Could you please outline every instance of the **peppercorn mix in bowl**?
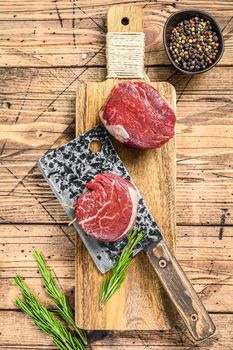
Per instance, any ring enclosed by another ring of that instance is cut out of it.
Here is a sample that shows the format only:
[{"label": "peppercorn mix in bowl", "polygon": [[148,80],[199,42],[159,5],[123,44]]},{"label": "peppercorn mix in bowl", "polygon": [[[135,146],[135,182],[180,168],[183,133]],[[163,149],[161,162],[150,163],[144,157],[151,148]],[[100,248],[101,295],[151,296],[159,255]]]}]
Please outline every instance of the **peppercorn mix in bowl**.
[{"label": "peppercorn mix in bowl", "polygon": [[163,32],[165,50],[171,63],[180,71],[186,74],[197,74],[205,72],[214,67],[222,57],[224,49],[224,40],[219,26],[215,19],[209,14],[203,11],[194,9],[188,10],[179,11],[171,15],[167,20],[164,27],[164,34]]}]

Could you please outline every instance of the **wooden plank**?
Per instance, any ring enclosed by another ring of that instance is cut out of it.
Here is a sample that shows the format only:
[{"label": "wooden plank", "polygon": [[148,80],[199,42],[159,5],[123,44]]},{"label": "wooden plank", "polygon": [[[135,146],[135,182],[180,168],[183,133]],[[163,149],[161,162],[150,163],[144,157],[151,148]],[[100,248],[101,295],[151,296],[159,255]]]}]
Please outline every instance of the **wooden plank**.
[{"label": "wooden plank", "polygon": [[[133,331],[129,332],[111,332],[107,337],[92,344],[92,350],[107,350],[114,349],[119,350],[123,348],[129,350],[142,350],[146,348],[157,350],[161,349],[166,350],[189,350],[197,347],[202,350],[219,350],[232,348],[232,332],[233,314],[212,314],[213,320],[217,328],[216,334],[212,337],[201,342],[197,342],[191,339],[180,319],[175,329],[171,331],[158,332],[154,331],[140,332]],[[1,340],[0,349],[17,350],[27,349],[36,350],[40,350],[45,349],[50,350],[55,349],[49,337],[41,333],[35,326],[28,317],[19,312],[11,311],[0,312],[1,336]]]},{"label": "wooden plank", "polygon": [[[106,14],[109,6],[121,2],[114,0],[101,2],[97,1],[78,1],[68,2],[64,0],[52,3],[48,0],[38,0],[31,5],[29,1],[15,2],[11,0],[6,3],[3,2],[0,6],[1,34],[0,57],[0,67],[36,67],[102,65],[106,64],[104,51]],[[165,21],[170,14],[178,10],[193,7],[191,0],[182,0],[178,2],[172,2],[164,0],[154,2],[146,1],[137,1],[137,6],[143,7],[145,15],[146,51],[145,63],[151,65],[169,63],[163,48],[162,39],[162,32]],[[224,0],[216,2],[198,0],[195,4],[196,8],[205,10],[216,16],[224,30],[226,45],[225,53],[221,61],[221,65],[230,65],[233,48],[232,22],[231,17],[233,13],[231,4]]]},{"label": "wooden plank", "polygon": [[[41,145],[31,144],[35,147],[45,147],[48,134],[61,133],[61,125],[69,125],[74,117],[75,113],[75,93],[80,80],[89,81],[103,81],[106,74],[105,68],[91,68],[87,69],[81,68],[65,68],[61,69],[0,69],[1,76],[0,85],[1,91],[0,100],[1,124],[10,126],[6,133],[11,133],[10,124],[25,124],[25,128],[17,131],[19,133],[27,132],[28,135],[35,136],[37,130],[32,128],[31,133],[26,124],[43,122],[44,123],[51,123],[55,126],[49,125],[41,131],[47,133],[46,137],[40,136],[36,138],[41,138]],[[189,135],[192,131],[190,127],[194,122],[198,120],[198,124],[210,126],[210,121],[215,125],[221,125],[222,127],[227,124],[231,127],[231,101],[233,92],[231,84],[233,77],[233,69],[217,67],[205,74],[191,78],[176,72],[174,69],[165,67],[157,67],[146,70],[152,81],[169,81],[175,86],[177,93],[177,97],[178,103],[177,107],[178,125],[181,124],[179,134],[185,135]],[[210,142],[212,136],[207,134],[206,144],[202,141],[202,148]],[[12,132],[15,136],[17,126],[13,125]],[[30,146],[30,142],[24,142],[24,147]],[[207,97],[207,91],[211,91],[211,96]],[[179,141],[178,148],[182,147],[181,140]],[[38,131],[43,125],[39,124]],[[185,143],[189,141],[184,139]],[[185,122],[186,130],[184,127]]]},{"label": "wooden plank", "polygon": [[[48,305],[53,305],[42,288],[40,274],[39,276],[35,262],[32,256],[32,252],[36,249],[41,251],[63,291],[67,294],[74,285],[74,279],[75,275],[74,266],[75,251],[74,247],[75,233],[72,227],[65,225],[12,225],[2,224],[0,234],[0,310],[16,309],[14,301],[19,292],[18,288],[14,285],[12,279],[16,274],[20,274],[38,296],[40,300]],[[229,297],[233,292],[233,277],[232,270],[233,268],[232,227],[221,227],[179,226],[177,229],[177,257],[196,290],[200,295],[209,312],[233,312],[233,300]]]},{"label": "wooden plank", "polygon": [[[35,19],[42,20],[50,19],[53,20],[59,20],[56,6],[57,5],[61,15],[66,19],[73,19],[72,14],[73,6],[77,8],[77,18],[88,18],[87,14],[90,15],[95,19],[99,18],[108,11],[109,6],[116,5],[125,4],[125,0],[95,0],[94,3],[90,0],[82,0],[77,3],[68,3],[64,0],[60,0],[58,4],[54,4],[46,0],[37,0],[30,8],[30,2],[26,0],[19,3],[12,0],[10,0],[6,3],[1,4],[0,18],[1,20],[5,19],[10,21],[29,20]],[[175,9],[185,9],[192,6],[192,0],[183,0],[175,5],[167,0],[160,0],[156,3],[147,1],[137,1],[136,5],[141,7],[145,6],[147,12],[151,8],[158,9],[162,12],[171,11],[175,11]],[[196,0],[196,7],[207,11],[211,11],[214,16],[232,14],[232,7],[228,0],[222,0],[214,3],[210,0],[206,0],[204,4],[202,0]],[[81,10],[85,11],[87,15],[81,11]],[[15,14],[18,15],[14,17]]]},{"label": "wooden plank", "polygon": [[[221,148],[213,151],[211,156],[201,155],[206,152],[208,154],[209,149],[200,150],[202,154],[192,160],[193,155],[188,157],[183,155],[178,164],[177,169],[177,224],[212,224],[219,225],[224,217],[224,223],[229,224],[233,224],[232,210],[233,208],[231,187],[232,183],[232,170],[229,166],[233,161],[232,150],[228,151]],[[69,222],[67,217],[37,168],[34,168],[35,162],[42,154],[38,152],[23,152],[21,161],[19,152],[14,161],[14,156],[7,157],[1,161],[0,174],[2,180],[0,186],[0,200],[1,204],[0,215],[2,221],[19,222],[29,222],[33,223],[40,222],[48,223],[59,222]],[[30,162],[23,161],[27,156],[32,157]],[[11,153],[17,153],[18,149],[9,151]],[[219,165],[220,160],[223,163]]]},{"label": "wooden plank", "polygon": [[[18,222],[40,222],[49,223],[58,222],[63,223],[68,221],[66,215],[37,169],[34,167],[37,160],[51,147],[55,147],[63,144],[74,137],[75,97],[75,92],[81,79],[88,81],[94,80],[99,81],[104,80],[105,70],[93,68],[86,69],[74,68],[65,68],[61,69],[1,69],[0,92],[0,113],[1,117],[0,140],[1,149],[0,162],[0,176],[2,180],[0,184],[0,211],[1,221]],[[178,104],[177,105],[177,224],[211,224],[220,225],[222,218],[226,224],[233,224],[233,208],[231,191],[233,154],[232,149],[232,102],[233,92],[232,88],[233,72],[232,68],[217,67],[208,73],[192,78],[177,73],[171,68],[154,67],[147,70],[151,80],[171,82],[176,87]]]}]

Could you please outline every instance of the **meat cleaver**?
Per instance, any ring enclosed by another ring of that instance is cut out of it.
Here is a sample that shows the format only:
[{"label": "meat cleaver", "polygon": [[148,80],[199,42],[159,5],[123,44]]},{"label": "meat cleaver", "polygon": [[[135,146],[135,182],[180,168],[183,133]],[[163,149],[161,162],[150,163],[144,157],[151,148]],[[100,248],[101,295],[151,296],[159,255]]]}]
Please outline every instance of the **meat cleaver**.
[{"label": "meat cleaver", "polygon": [[[72,221],[75,217],[72,207],[77,197],[85,192],[85,183],[92,180],[95,175],[105,172],[113,172],[133,182],[113,146],[105,129],[101,126],[97,126],[84,134],[61,147],[54,150],[43,157],[38,161],[38,165],[47,181]],[[143,249],[170,298],[179,312],[193,337],[198,340],[206,338],[214,333],[215,327],[197,294],[165,241],[156,222],[150,213],[139,191],[138,192],[138,214],[136,219],[135,226],[145,233],[145,237],[140,244],[134,251],[134,256]],[[98,269],[104,274],[113,267],[127,241],[127,237],[119,241],[112,243],[101,242],[87,236],[75,220],[73,225],[92,257]],[[91,145],[97,142],[101,145],[101,150],[93,152]]]}]

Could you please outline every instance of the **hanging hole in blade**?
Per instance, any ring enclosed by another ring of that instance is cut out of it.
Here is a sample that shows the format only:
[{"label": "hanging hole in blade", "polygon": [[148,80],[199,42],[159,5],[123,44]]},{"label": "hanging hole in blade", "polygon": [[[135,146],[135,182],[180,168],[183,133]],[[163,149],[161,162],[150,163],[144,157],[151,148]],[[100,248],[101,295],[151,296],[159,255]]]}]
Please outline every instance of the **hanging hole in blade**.
[{"label": "hanging hole in blade", "polygon": [[100,152],[102,148],[102,145],[100,141],[98,140],[95,140],[91,141],[89,148],[91,152],[96,153]]},{"label": "hanging hole in blade", "polygon": [[127,17],[123,17],[121,21],[122,25],[126,25],[125,26],[129,24],[129,18]]}]

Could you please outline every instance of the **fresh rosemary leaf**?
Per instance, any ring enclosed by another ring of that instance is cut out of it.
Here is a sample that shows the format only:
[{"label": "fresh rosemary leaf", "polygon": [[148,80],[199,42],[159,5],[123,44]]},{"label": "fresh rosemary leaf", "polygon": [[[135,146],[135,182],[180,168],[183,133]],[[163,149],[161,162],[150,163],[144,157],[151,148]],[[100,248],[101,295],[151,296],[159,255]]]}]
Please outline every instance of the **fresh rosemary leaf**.
[{"label": "fresh rosemary leaf", "polygon": [[54,314],[41,304],[38,301],[34,295],[27,287],[21,277],[17,276],[14,279],[15,283],[20,287],[23,293],[25,300],[17,298],[16,303],[21,310],[26,314],[32,318],[34,322],[41,331],[48,335],[52,337],[54,344],[61,350],[84,350],[85,346],[81,340],[73,336],[54,315]]},{"label": "fresh rosemary leaf", "polygon": [[126,278],[127,270],[132,261],[132,254],[135,247],[137,246],[144,236],[144,232],[138,232],[138,227],[131,230],[128,236],[128,241],[117,261],[116,264],[111,271],[109,277],[105,278],[102,283],[101,287],[100,296],[100,309],[105,304],[120,287]]},{"label": "fresh rosemary leaf", "polygon": [[46,263],[43,257],[39,251],[34,251],[33,255],[38,265],[40,273],[41,273],[46,291],[56,304],[57,308],[55,311],[62,317],[64,321],[68,324],[75,330],[82,340],[84,344],[87,344],[87,339],[86,332],[77,327],[75,323],[73,310],[71,308],[65,295],[61,292],[56,283],[50,271],[46,265]]}]

